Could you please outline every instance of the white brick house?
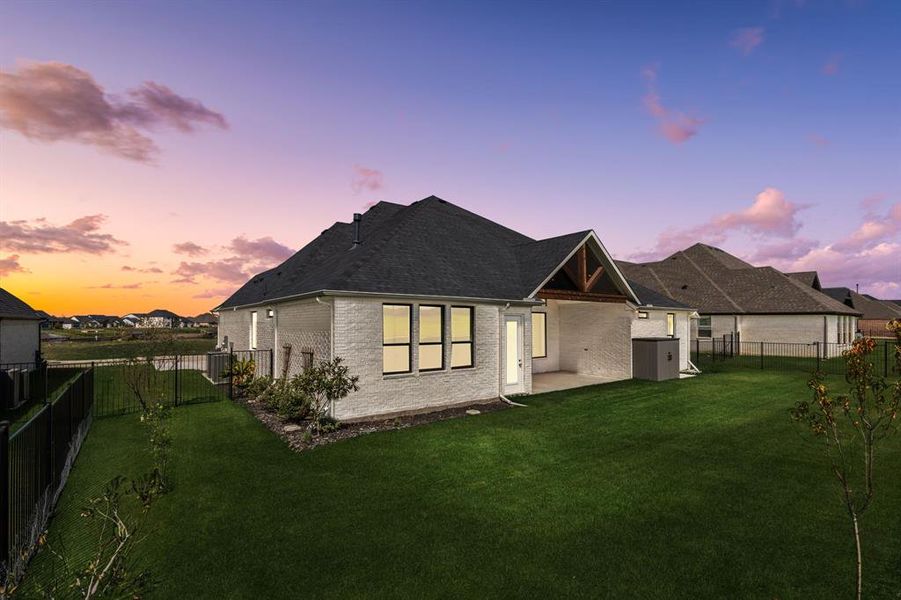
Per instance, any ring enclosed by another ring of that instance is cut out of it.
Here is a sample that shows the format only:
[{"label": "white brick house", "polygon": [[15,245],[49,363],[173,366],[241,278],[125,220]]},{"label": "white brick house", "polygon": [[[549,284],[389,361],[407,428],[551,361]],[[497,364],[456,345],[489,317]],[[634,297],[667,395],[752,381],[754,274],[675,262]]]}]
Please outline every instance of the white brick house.
[{"label": "white brick house", "polygon": [[680,367],[687,368],[691,309],[624,278],[593,230],[537,241],[432,196],[408,206],[381,202],[351,223],[337,223],[281,265],[254,277],[216,310],[219,316],[219,344],[236,349],[273,350],[275,374],[293,374],[302,368],[302,355],[311,351],[316,359],[341,356],[359,380],[360,389],[335,405],[334,415],[343,420],[431,409],[532,392],[534,379],[554,375],[559,388],[632,377],[631,338],[655,336],[679,337],[685,349],[680,355]]}]

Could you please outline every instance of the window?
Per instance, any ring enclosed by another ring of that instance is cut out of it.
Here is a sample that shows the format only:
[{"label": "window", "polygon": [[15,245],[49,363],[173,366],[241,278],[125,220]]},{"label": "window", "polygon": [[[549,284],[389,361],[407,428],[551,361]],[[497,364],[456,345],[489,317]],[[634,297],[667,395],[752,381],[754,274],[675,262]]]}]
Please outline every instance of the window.
[{"label": "window", "polygon": [[542,358],[547,357],[547,331],[546,327],[547,323],[546,317],[546,313],[540,312],[532,312],[532,358]]},{"label": "window", "polygon": [[257,321],[258,313],[255,311],[251,311],[250,337],[250,344],[249,342],[250,349],[257,349]]},{"label": "window", "polygon": [[712,317],[709,315],[705,316],[700,316],[698,323],[698,334],[697,334],[699,338],[712,338]]},{"label": "window", "polygon": [[638,319],[648,319],[650,314],[646,311],[638,311]]},{"label": "window", "polygon": [[667,331],[667,336],[671,337],[675,337],[675,317],[676,317],[675,313],[667,313],[666,317]]},{"label": "window", "polygon": [[444,368],[444,311],[442,306],[419,305],[419,345],[418,349],[419,361],[418,367],[420,371],[427,371],[440,370]]},{"label": "window", "polygon": [[383,374],[402,373],[407,373],[411,371],[411,323],[412,309],[411,305],[393,304],[383,304]]},{"label": "window", "polygon": [[473,367],[473,337],[474,329],[473,308],[453,306],[451,310],[451,369]]}]

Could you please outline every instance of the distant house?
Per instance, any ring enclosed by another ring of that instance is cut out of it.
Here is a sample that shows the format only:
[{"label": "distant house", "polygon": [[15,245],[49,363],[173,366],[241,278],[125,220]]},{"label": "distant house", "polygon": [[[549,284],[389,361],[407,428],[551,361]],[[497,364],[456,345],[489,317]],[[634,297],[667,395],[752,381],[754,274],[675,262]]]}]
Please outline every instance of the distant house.
[{"label": "distant house", "polygon": [[135,323],[133,326],[140,328],[171,328],[184,326],[182,317],[170,311],[163,309],[156,309],[147,313],[131,313],[122,318]]},{"label": "distant house", "polygon": [[333,415],[344,420],[476,402],[511,395],[632,378],[633,374],[633,339],[653,337],[672,348],[663,360],[675,361],[676,372],[689,368],[689,326],[692,308],[625,278],[593,230],[586,230],[539,241],[433,196],[407,206],[381,201],[351,223],[336,223],[279,266],[254,276],[217,309],[219,345],[241,350],[272,350],[275,373],[301,371],[310,351],[317,360],[340,356],[359,381],[359,390],[334,405]]},{"label": "distant house", "polygon": [[659,261],[640,263],[619,261],[618,265],[627,277],[680,302],[697,308],[700,317],[694,325],[693,337],[704,340],[736,337],[742,341],[809,343],[850,343],[854,338],[860,312],[822,293],[816,272],[798,273],[787,275],[771,267],[756,267],[716,247],[699,243]]},{"label": "distant house", "polygon": [[96,329],[102,327],[101,322],[98,318],[92,315],[76,315],[71,317],[70,318],[74,327],[80,329]]},{"label": "distant house", "polygon": [[888,322],[894,319],[901,319],[901,306],[891,301],[885,301],[866,294],[861,294],[847,287],[824,288],[823,292],[832,298],[861,313],[858,325],[860,331],[865,335],[887,334],[885,327]]},{"label": "distant house", "polygon": [[37,310],[35,311],[41,319],[40,326],[43,329],[60,328],[66,319],[56,317],[42,310]]},{"label": "distant house", "polygon": [[26,303],[5,289],[0,288],[0,364],[21,363],[30,363],[40,361],[40,329],[41,317]]},{"label": "distant house", "polygon": [[199,327],[214,327],[218,325],[218,320],[217,316],[211,313],[207,313],[201,314],[193,318],[194,323]]}]

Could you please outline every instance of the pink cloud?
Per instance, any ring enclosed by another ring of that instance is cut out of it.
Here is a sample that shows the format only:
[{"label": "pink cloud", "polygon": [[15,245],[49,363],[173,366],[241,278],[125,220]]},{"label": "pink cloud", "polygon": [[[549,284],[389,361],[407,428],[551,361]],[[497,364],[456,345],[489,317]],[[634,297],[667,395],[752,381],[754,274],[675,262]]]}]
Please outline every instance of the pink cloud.
[{"label": "pink cloud", "polygon": [[363,166],[359,165],[354,165],[354,178],[351,185],[355,193],[365,190],[368,191],[378,191],[384,187],[383,174],[381,171]]},{"label": "pink cloud", "polygon": [[763,265],[770,265],[799,259],[808,254],[818,246],[818,241],[803,238],[795,238],[787,240],[758,246],[752,254],[745,256],[745,259],[752,264]]},{"label": "pink cloud", "polygon": [[294,254],[294,251],[288,247],[275,241],[271,236],[264,237],[253,240],[248,240],[242,236],[232,239],[229,249],[237,255],[246,260],[255,260],[269,262],[281,262]]},{"label": "pink cloud", "polygon": [[107,233],[100,233],[101,226],[106,219],[106,215],[96,214],[79,218],[63,226],[50,225],[44,218],[36,219],[32,222],[22,220],[14,221],[0,221],[0,250],[5,250],[32,254],[76,252],[91,254],[101,254],[113,252],[116,246],[128,244]]},{"label": "pink cloud", "polygon": [[698,242],[703,242],[714,245],[721,244],[727,240],[730,232],[741,231],[759,237],[776,237],[789,238],[795,234],[800,227],[800,223],[797,219],[797,213],[807,206],[794,203],[786,199],[782,191],[775,188],[766,188],[756,196],[752,204],[743,210],[720,214],[700,225],[679,229],[670,229],[659,234],[655,247],[649,251],[633,254],[630,258],[637,260],[653,260],[662,258]]},{"label": "pink cloud", "polygon": [[235,283],[244,283],[251,274],[244,270],[245,262],[239,257],[231,257],[226,259],[203,262],[181,262],[175,273],[180,277],[173,282],[191,284],[196,283],[196,277],[204,277],[220,281]]},{"label": "pink cloud", "polygon": [[668,109],[663,103],[657,87],[658,68],[655,64],[644,67],[641,71],[642,77],[646,80],[647,90],[641,101],[648,113],[657,120],[659,132],[668,140],[675,144],[684,143],[697,134],[701,126],[705,121],[701,118],[685,114],[681,112]]},{"label": "pink cloud", "polygon": [[840,54],[833,54],[824,64],[821,69],[821,74],[828,76],[835,76],[840,72],[842,57]]},{"label": "pink cloud", "polygon": [[809,141],[815,145],[819,147],[824,147],[829,146],[830,142],[827,138],[815,133],[813,133],[808,136]]},{"label": "pink cloud", "polygon": [[[901,201],[892,205],[884,215],[868,214],[862,224],[847,237],[833,244],[832,248],[838,251],[848,251],[855,252],[890,239],[901,232]],[[901,265],[901,255],[897,262]]]},{"label": "pink cloud", "polygon": [[193,296],[193,298],[200,299],[223,299],[228,297],[235,291],[235,287],[222,287],[205,290]]},{"label": "pink cloud", "polygon": [[149,273],[158,274],[163,273],[163,270],[157,267],[142,268],[138,268],[127,265],[121,267],[121,271],[130,272]]},{"label": "pink cloud", "polygon": [[88,286],[88,289],[138,289],[142,287],[142,283],[120,284],[116,284],[108,283],[103,285],[93,286]]},{"label": "pink cloud", "polygon": [[185,133],[194,132],[199,124],[225,129],[229,126],[221,114],[208,108],[198,101],[180,96],[164,85],[154,82],[147,82],[125,93],[127,99],[109,94],[94,79],[90,73],[68,64],[57,62],[22,63],[15,71],[0,71],[0,127],[15,131],[30,139],[46,142],[69,141],[93,146],[105,152],[124,158],[141,162],[152,162],[160,150],[147,132],[157,127],[169,127]]},{"label": "pink cloud", "polygon": [[797,259],[774,264],[784,270],[793,271],[817,270],[824,286],[846,285],[851,287],[858,282],[864,289],[873,286],[877,288],[886,288],[901,282],[901,263],[898,259],[901,254],[901,244],[893,242],[882,242],[873,246],[856,252],[840,251],[831,246],[815,249]]},{"label": "pink cloud", "polygon": [[174,252],[191,256],[199,256],[207,253],[207,249],[191,241],[186,241],[188,242],[178,243],[173,245]]},{"label": "pink cloud", "polygon": [[739,50],[743,55],[747,56],[764,41],[764,29],[761,27],[751,27],[739,29],[734,31],[730,39],[730,46]]},{"label": "pink cloud", "polygon": [[19,256],[14,254],[15,255],[10,255],[4,258],[0,258],[0,276],[6,276],[18,272],[24,273],[28,271],[19,263]]}]

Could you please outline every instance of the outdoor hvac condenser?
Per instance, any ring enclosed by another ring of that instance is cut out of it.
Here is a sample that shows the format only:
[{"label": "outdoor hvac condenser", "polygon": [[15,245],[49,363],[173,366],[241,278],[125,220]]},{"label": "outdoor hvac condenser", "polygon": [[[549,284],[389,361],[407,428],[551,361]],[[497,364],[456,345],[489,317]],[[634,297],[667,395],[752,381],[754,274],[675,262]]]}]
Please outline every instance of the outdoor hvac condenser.
[{"label": "outdoor hvac condenser", "polygon": [[632,340],[633,378],[657,381],[679,378],[680,369],[679,344],[679,339],[667,337],[660,338],[637,338]]}]

